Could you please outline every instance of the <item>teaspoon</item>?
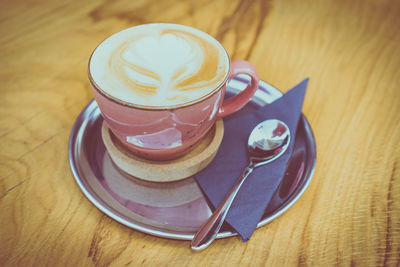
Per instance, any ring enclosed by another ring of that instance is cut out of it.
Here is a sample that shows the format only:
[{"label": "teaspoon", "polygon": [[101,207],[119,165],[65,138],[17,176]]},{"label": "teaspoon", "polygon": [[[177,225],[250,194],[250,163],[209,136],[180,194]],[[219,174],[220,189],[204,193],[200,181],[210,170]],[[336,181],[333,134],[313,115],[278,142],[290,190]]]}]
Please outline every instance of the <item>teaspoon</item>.
[{"label": "teaspoon", "polygon": [[248,142],[249,164],[243,172],[230,192],[220,205],[203,225],[194,237],[191,243],[191,248],[194,250],[202,250],[211,244],[216,237],[237,194],[240,188],[246,179],[252,172],[255,168],[269,163],[280,157],[286,150],[290,143],[290,132],[288,126],[280,120],[274,119],[269,119],[258,124],[252,131],[249,137]]}]

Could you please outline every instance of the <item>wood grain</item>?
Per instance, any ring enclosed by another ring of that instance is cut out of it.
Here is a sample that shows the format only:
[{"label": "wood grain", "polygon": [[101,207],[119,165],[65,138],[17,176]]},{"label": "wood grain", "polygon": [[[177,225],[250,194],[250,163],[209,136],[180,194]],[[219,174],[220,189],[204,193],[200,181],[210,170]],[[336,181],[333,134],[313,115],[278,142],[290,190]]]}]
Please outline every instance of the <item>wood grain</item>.
[{"label": "wood grain", "polygon": [[[0,12],[0,266],[121,266],[125,265],[166,266],[234,266],[238,265],[253,266],[399,266],[400,259],[400,2],[387,0],[322,1],[203,0],[129,1],[93,1],[3,0]],[[202,253],[191,252],[188,242],[169,240],[146,235],[123,226],[100,212],[85,198],[74,181],[69,168],[67,147],[69,134],[76,117],[92,97],[87,78],[87,62],[93,48],[110,34],[130,26],[150,22],[172,22],[193,26],[214,35],[227,49],[232,59],[247,59],[255,65],[262,78],[285,91],[306,77],[311,77],[303,110],[312,125],[317,141],[318,159],[313,181],[301,199],[283,216],[255,232],[250,241],[242,243],[236,238],[219,240]]]}]

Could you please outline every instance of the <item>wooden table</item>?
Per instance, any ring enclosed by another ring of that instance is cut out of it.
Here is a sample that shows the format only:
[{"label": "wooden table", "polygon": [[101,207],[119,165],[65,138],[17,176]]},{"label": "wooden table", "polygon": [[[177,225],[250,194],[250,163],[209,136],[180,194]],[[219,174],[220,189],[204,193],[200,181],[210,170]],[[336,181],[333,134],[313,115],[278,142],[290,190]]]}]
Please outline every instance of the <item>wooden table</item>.
[{"label": "wooden table", "polygon": [[[190,266],[202,265],[221,266],[248,265],[255,266],[333,266],[397,266],[400,260],[400,1],[294,1],[259,1],[255,0],[229,1],[196,0],[136,1],[42,1],[3,0],[0,7],[0,266],[76,266],[105,265]],[[170,22],[190,25],[210,33],[226,47],[232,59],[245,59],[253,63],[263,79],[286,91],[306,77],[311,77],[303,110],[315,131],[318,154],[317,166],[313,180],[303,197],[285,214],[270,224],[257,230],[248,242],[242,244],[237,237],[219,240],[202,253],[189,250],[189,242],[162,239],[129,229],[100,212],[84,196],[74,181],[68,162],[68,138],[76,117],[92,97],[87,76],[87,63],[91,52],[99,42],[112,33],[131,26],[152,22]]]}]

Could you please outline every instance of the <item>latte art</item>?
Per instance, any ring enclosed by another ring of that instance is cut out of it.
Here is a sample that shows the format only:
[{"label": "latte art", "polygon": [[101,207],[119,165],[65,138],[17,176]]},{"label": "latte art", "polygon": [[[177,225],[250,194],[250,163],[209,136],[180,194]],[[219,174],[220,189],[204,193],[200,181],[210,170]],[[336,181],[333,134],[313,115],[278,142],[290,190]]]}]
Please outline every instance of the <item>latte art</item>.
[{"label": "latte art", "polygon": [[134,27],[112,35],[97,47],[92,56],[89,68],[93,80],[100,90],[113,97],[132,104],[156,107],[185,104],[203,97],[215,89],[225,81],[229,68],[229,60],[227,54],[220,44],[210,36],[200,31],[186,26],[170,24],[150,24]]}]

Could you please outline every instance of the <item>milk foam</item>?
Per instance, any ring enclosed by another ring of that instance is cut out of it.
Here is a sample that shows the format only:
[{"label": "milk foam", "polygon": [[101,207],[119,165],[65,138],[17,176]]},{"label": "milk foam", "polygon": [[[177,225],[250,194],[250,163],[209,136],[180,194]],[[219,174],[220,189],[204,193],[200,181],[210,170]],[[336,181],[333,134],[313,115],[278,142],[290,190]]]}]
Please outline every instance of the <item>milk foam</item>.
[{"label": "milk foam", "polygon": [[113,97],[134,104],[155,107],[161,107],[184,104],[200,98],[217,88],[226,78],[229,68],[229,59],[223,47],[212,37],[198,30],[186,26],[171,24],[148,24],[127,29],[113,35],[101,43],[94,51],[89,66],[90,73],[94,82],[100,90]]}]

